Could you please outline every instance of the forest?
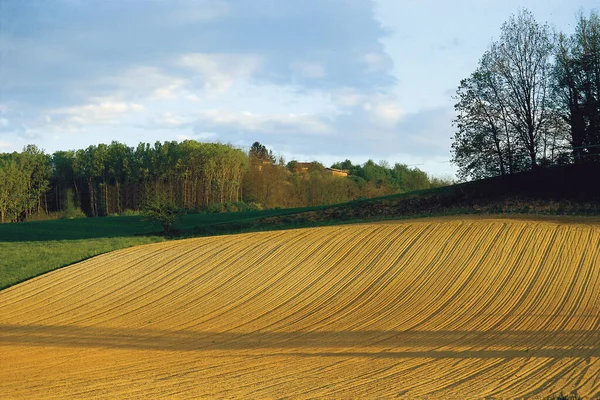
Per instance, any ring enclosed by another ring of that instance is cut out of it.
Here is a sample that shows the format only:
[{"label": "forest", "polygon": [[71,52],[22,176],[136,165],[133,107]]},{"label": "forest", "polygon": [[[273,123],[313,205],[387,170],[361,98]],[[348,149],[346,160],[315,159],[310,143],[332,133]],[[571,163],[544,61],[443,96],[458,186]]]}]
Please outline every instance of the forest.
[{"label": "forest", "polygon": [[423,189],[450,184],[448,180],[431,177],[421,170],[401,164],[389,165],[385,162],[376,163],[370,160],[361,165],[354,165],[349,159],[331,166],[344,171],[341,177],[334,175],[319,162],[303,163],[293,160],[287,163],[259,142],[255,142],[248,152],[230,145],[187,140],[182,142],[157,142],[153,145],[142,143],[133,148],[118,142],[90,146],[85,149],[61,151],[48,154],[34,145],[28,145],[20,152],[0,153],[0,215],[2,223],[56,217],[96,216],[119,215],[140,210],[145,203],[158,197],[167,199],[182,209],[190,211],[222,212],[255,209],[300,207],[338,203],[356,199]]},{"label": "forest", "polygon": [[475,71],[461,82],[455,97],[456,116],[454,123],[456,131],[452,147],[453,162],[458,168],[458,177],[462,180],[477,179],[501,175],[507,175],[538,168],[571,164],[587,164],[600,162],[600,19],[596,10],[586,15],[580,13],[572,34],[557,32],[548,25],[539,23],[529,11],[521,10],[502,25],[500,38],[492,42],[481,58]]}]

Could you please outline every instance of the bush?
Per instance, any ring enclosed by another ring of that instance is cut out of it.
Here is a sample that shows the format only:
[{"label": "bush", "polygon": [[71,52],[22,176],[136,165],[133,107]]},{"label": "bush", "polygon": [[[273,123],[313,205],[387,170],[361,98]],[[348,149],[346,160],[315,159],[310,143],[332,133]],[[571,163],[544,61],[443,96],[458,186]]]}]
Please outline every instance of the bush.
[{"label": "bush", "polygon": [[73,208],[75,209],[70,209],[66,210],[61,213],[61,218],[64,219],[70,219],[83,218],[87,217],[85,213],[80,209],[82,208]]},{"label": "bush", "polygon": [[35,214],[31,214],[27,216],[27,221],[41,221],[54,220],[63,219],[65,214],[61,211],[54,211],[56,212],[41,213]]},{"label": "bush", "polygon": [[217,203],[210,204],[205,211],[207,213],[220,213],[239,212],[260,211],[264,208],[260,204],[252,202],[250,203],[246,203],[242,201],[237,202]]},{"label": "bush", "polygon": [[142,212],[138,210],[126,209],[119,214],[121,216],[138,216],[142,214]]},{"label": "bush", "polygon": [[65,196],[65,202],[62,209],[61,216],[62,219],[68,219],[83,218],[87,215],[81,210],[81,208],[76,205],[74,199],[74,194],[72,189],[67,189]]},{"label": "bush", "polygon": [[162,225],[164,233],[166,234],[170,233],[173,225],[182,215],[182,211],[174,202],[163,195],[164,196],[158,196],[153,199],[146,202],[142,207],[142,214],[149,220],[153,222],[157,222]]}]

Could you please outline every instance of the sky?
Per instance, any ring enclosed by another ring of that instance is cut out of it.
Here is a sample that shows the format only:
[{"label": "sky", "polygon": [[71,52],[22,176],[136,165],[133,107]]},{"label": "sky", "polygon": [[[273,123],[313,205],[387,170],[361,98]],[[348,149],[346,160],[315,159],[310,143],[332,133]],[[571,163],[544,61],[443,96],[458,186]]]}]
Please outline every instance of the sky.
[{"label": "sky", "polygon": [[539,22],[546,22],[557,30],[572,34],[578,13],[598,8],[597,0],[505,0],[501,2],[488,0],[134,0],[0,0],[0,152],[20,151],[26,144],[34,144],[48,152],[81,148],[114,140],[134,146],[141,142],[194,140],[227,143],[246,149],[257,140],[287,160],[319,161],[326,165],[347,159],[359,164],[369,160],[405,163],[439,177],[453,177],[456,169],[450,162],[454,112],[452,98],[461,79],[469,76],[492,41],[499,37],[501,24],[522,7],[531,11]]}]

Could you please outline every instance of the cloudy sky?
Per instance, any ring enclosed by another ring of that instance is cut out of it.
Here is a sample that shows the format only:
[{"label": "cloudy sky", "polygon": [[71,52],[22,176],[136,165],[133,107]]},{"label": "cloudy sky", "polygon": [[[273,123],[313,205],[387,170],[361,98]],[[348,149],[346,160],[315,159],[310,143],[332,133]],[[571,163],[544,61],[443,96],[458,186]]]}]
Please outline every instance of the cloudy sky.
[{"label": "cloudy sky", "polygon": [[326,164],[347,158],[357,162],[386,160],[414,165],[434,175],[453,175],[454,169],[449,162],[453,114],[452,95],[460,80],[471,73],[491,40],[498,37],[501,24],[522,6],[532,11],[538,20],[571,34],[579,10],[586,12],[597,6],[597,0],[456,0],[26,0],[0,0],[0,152],[19,151],[25,144],[34,143],[48,152],[79,148],[115,140],[132,145],[142,142],[191,139],[229,143],[246,148],[257,140],[287,159],[318,160]]}]

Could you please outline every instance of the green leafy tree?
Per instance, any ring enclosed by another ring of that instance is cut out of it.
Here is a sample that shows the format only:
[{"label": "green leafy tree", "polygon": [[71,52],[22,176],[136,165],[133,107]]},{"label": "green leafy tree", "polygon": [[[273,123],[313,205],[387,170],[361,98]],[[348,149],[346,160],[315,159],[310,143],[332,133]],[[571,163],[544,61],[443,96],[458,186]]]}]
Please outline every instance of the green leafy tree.
[{"label": "green leafy tree", "polygon": [[18,156],[19,165],[26,177],[27,194],[25,204],[22,205],[25,217],[35,213],[39,214],[46,211],[45,202],[45,196],[50,187],[50,178],[52,174],[51,157],[45,153],[35,145],[27,145]]},{"label": "green leafy tree", "polygon": [[575,163],[596,162],[600,161],[600,18],[597,12],[592,11],[588,17],[580,15],[574,34],[570,36],[561,33],[558,37],[556,50],[554,74],[556,105],[562,119],[568,124],[573,155]]},{"label": "green leafy tree", "polygon": [[22,221],[32,214],[46,212],[46,194],[50,187],[49,181],[51,174],[51,168],[50,157],[33,145],[27,145],[21,153],[0,154],[0,212],[2,221]]},{"label": "green leafy tree", "polygon": [[453,123],[457,129],[452,146],[454,164],[459,167],[459,176],[463,179],[470,177],[477,179],[492,176],[509,174],[517,171],[515,160],[516,134],[508,117],[509,112],[506,103],[506,95],[501,78],[498,74],[494,73],[491,54],[487,52],[480,61],[479,67],[469,78],[462,80],[455,97],[457,101],[455,105],[457,116]]},{"label": "green leafy tree", "polygon": [[[80,200],[77,196],[78,188],[75,181],[73,163],[74,163],[75,153],[74,151],[57,151],[51,156],[52,172],[55,186],[54,190],[56,206],[57,210],[64,210],[65,203],[69,200],[80,205]],[[71,194],[70,199],[67,199],[67,190],[71,190]],[[73,189],[76,192],[73,194]]]},{"label": "green leafy tree", "polygon": [[165,234],[169,234],[171,232],[173,224],[182,216],[182,210],[165,194],[161,194],[150,200],[145,203],[142,208],[143,215],[150,221],[160,223]]},{"label": "green leafy tree", "polygon": [[564,145],[564,127],[553,108],[552,89],[552,73],[553,38],[547,25],[538,23],[529,11],[521,10],[502,25],[500,39],[492,44],[483,56],[476,71],[466,79],[462,80],[457,92],[455,109],[458,115],[453,124],[457,129],[452,146],[453,162],[459,169],[459,177],[463,179],[502,175],[538,167],[541,159],[544,164],[553,163],[562,158],[560,150]]},{"label": "green leafy tree", "polygon": [[290,173],[295,173],[298,167],[298,161],[296,160],[291,160],[286,165],[286,167]]},{"label": "green leafy tree", "polygon": [[24,209],[27,201],[27,177],[23,170],[18,164],[13,155],[8,155],[0,159],[0,220],[2,223],[16,220]]},{"label": "green leafy tree", "polygon": [[129,182],[132,172],[131,167],[133,163],[133,149],[119,142],[114,141],[107,147],[107,155],[105,161],[105,168],[107,189],[114,188],[114,201],[109,201],[108,195],[106,201],[106,213],[109,214],[114,211],[121,213],[124,208],[124,190]]},{"label": "green leafy tree", "polygon": [[258,162],[267,161],[271,163],[275,163],[276,159],[272,151],[267,149],[264,145],[257,141],[252,144],[249,151],[249,156],[252,162]]}]

